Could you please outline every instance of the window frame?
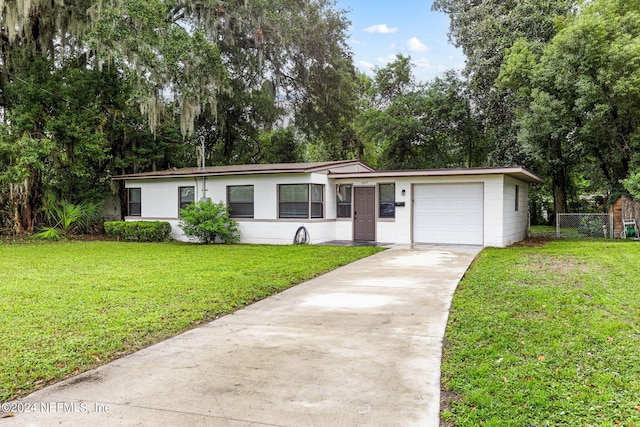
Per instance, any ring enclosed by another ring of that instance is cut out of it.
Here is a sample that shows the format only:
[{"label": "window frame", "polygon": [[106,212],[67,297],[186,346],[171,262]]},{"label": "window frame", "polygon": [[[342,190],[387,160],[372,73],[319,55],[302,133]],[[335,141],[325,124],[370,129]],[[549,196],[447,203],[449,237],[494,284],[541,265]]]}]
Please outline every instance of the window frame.
[{"label": "window frame", "polygon": [[[336,191],[336,218],[352,218],[353,191],[353,184],[337,184]],[[339,195],[341,192],[341,187],[345,187],[348,188],[348,200],[340,200]],[[341,211],[341,207],[343,208]]]},{"label": "window frame", "polygon": [[[132,216],[141,217],[142,211],[142,206],[141,193],[142,187],[128,187],[127,190],[127,215]],[[133,190],[138,192],[138,196],[139,202],[132,202],[132,198],[131,194]],[[137,213],[132,213],[132,206],[137,206]]]},{"label": "window frame", "polygon": [[[240,219],[245,218],[254,218],[255,214],[255,188],[253,184],[244,184],[242,185],[229,185],[226,187],[227,205],[229,208],[230,212],[229,216],[232,218],[236,218]],[[251,202],[235,202],[231,200],[231,192],[232,188],[237,188],[240,187],[251,187]],[[233,205],[241,205],[246,206],[251,205],[250,213],[234,214],[233,209]]]},{"label": "window frame", "polygon": [[[303,183],[293,183],[291,184],[278,184],[277,189],[278,215],[278,219],[323,219],[325,216],[324,210],[325,206],[325,184]],[[291,186],[306,187],[306,200],[282,201],[282,189]],[[297,205],[301,208],[302,204],[306,204],[304,211],[306,212],[305,217],[295,212],[302,212],[302,209],[283,209],[283,206],[290,205]],[[316,194],[320,194],[319,200],[315,200],[314,197]],[[314,188],[320,188],[320,193],[314,192]]]},{"label": "window frame", "polygon": [[[324,202],[325,198],[324,191],[324,184],[315,184],[311,183],[309,187],[309,217],[312,219],[320,219],[324,218]],[[320,195],[320,200],[314,200],[314,197],[318,194]],[[318,193],[314,191],[314,188],[319,188],[320,192]]]},{"label": "window frame", "polygon": [[[178,189],[178,204],[179,212],[187,206],[192,203],[195,202],[195,186],[179,186]],[[182,195],[182,190],[184,189],[191,189],[191,192],[192,200],[187,202],[183,202]]]},{"label": "window frame", "polygon": [[519,185],[515,185],[515,212],[518,212],[519,210],[520,198]]},{"label": "window frame", "polygon": [[[395,192],[395,182],[389,183],[378,183],[378,218],[385,219],[395,219],[395,199],[396,201]],[[391,186],[393,198],[391,199],[387,199],[382,197],[383,193],[382,188],[384,186]],[[389,207],[393,208],[388,212],[384,212],[382,207]]]}]

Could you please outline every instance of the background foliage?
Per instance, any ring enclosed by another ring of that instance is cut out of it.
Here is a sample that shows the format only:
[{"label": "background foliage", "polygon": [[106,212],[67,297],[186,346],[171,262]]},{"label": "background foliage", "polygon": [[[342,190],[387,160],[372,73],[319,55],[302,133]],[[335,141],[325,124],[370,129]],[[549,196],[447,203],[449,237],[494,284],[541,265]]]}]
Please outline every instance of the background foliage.
[{"label": "background foliage", "polygon": [[450,41],[463,49],[467,62],[461,75],[449,70],[429,82],[418,82],[413,75],[409,57],[402,55],[369,75],[356,72],[347,42],[349,22],[333,0],[218,0],[207,3],[177,0],[86,0],[70,3],[41,0],[17,0],[0,3],[0,222],[0,230],[20,234],[31,233],[44,223],[43,197],[46,192],[73,204],[102,201],[110,192],[118,196],[126,211],[123,185],[110,183],[113,175],[200,165],[199,146],[204,142],[207,165],[333,160],[359,158],[379,168],[426,168],[522,165],[548,179],[547,185],[532,189],[532,219],[542,220],[541,211],[565,212],[584,205],[585,195],[619,193],[638,185],[638,110],[640,103],[640,1],[566,0],[551,2],[436,0],[433,7],[451,17]]}]

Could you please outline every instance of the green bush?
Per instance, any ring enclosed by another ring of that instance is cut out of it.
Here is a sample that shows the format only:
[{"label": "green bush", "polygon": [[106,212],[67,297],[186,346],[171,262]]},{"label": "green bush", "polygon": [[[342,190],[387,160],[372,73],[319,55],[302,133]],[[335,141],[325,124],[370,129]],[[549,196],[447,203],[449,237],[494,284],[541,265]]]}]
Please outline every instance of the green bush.
[{"label": "green bush", "polygon": [[223,203],[214,203],[210,200],[193,202],[181,210],[179,217],[181,227],[187,236],[196,238],[203,243],[214,243],[218,242],[227,243],[234,243],[238,242],[240,238],[240,234],[237,222],[229,217],[229,208]]},{"label": "green bush", "polygon": [[71,203],[65,200],[58,201],[52,194],[47,194],[43,199],[43,211],[46,222],[45,226],[40,229],[42,230],[32,236],[37,239],[56,240],[73,235],[82,234],[91,230],[99,223],[101,214],[101,205],[97,203],[83,202],[76,204]]},{"label": "green bush", "polygon": [[104,228],[107,235],[118,239],[145,242],[159,242],[171,240],[171,226],[168,222],[160,221],[110,221],[104,223]]},{"label": "green bush", "polygon": [[579,227],[579,232],[587,237],[607,237],[606,234],[607,228],[605,222],[600,218],[587,217],[580,219]]}]

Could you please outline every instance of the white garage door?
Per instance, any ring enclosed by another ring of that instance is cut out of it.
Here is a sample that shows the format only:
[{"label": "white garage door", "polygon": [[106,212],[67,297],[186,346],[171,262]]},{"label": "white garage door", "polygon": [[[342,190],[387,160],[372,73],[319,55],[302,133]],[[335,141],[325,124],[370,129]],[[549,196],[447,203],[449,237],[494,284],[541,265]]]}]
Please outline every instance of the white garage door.
[{"label": "white garage door", "polygon": [[466,183],[464,184],[418,184],[414,185],[413,241],[419,243],[467,244],[480,245],[484,244],[483,235],[483,183]]}]

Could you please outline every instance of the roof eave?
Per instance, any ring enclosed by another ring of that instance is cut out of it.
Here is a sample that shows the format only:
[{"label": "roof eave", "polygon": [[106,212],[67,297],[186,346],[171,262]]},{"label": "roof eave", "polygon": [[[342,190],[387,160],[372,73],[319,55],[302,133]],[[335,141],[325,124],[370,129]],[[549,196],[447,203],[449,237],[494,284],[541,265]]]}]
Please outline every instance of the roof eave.
[{"label": "roof eave", "polygon": [[347,160],[343,161],[323,162],[305,167],[295,168],[283,167],[287,164],[274,164],[275,167],[271,169],[265,169],[259,168],[253,169],[249,168],[240,170],[229,170],[215,171],[204,169],[190,168],[188,172],[184,172],[184,169],[172,171],[152,172],[133,174],[117,175],[112,177],[113,181],[128,180],[157,179],[178,178],[186,178],[216,176],[248,175],[265,174],[292,173],[313,173],[325,171],[331,174],[331,168],[346,166],[353,164],[361,165],[364,169],[375,170],[368,165],[358,160]]},{"label": "roof eave", "polygon": [[468,176],[489,175],[504,174],[528,183],[544,183],[543,179],[529,171],[521,167],[506,167],[502,168],[478,168],[456,169],[409,170],[394,170],[353,173],[333,173],[329,175],[333,179],[351,179],[367,177],[374,178],[382,178],[426,176],[434,177],[455,176]]},{"label": "roof eave", "polygon": [[185,173],[167,174],[159,174],[155,175],[151,174],[141,174],[121,175],[112,177],[112,180],[130,180],[174,178],[193,178],[215,176],[249,175],[254,175],[286,173],[305,173],[309,171],[302,169],[275,169],[272,170],[235,171],[215,172],[206,171]]}]

